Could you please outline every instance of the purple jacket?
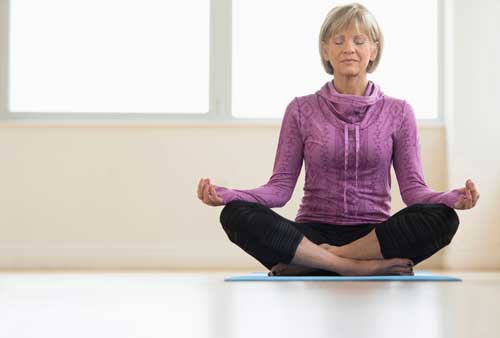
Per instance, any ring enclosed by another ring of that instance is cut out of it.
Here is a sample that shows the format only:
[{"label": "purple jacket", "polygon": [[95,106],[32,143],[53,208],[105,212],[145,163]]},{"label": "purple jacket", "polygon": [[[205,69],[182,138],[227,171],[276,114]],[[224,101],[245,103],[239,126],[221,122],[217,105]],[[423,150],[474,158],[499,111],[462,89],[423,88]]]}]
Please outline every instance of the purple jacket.
[{"label": "purple jacket", "polygon": [[337,93],[332,81],[328,81],[316,93],[294,98],[287,106],[282,122],[272,176],[267,183],[257,188],[245,190],[217,187],[216,191],[226,204],[234,200],[256,202],[268,207],[282,207],[290,200],[304,161],[305,167],[305,177],[304,192],[295,222],[316,222],[349,225],[369,223],[380,223],[390,218],[391,198],[390,192],[391,186],[390,165],[393,164],[403,201],[407,206],[418,203],[443,203],[452,208],[461,195],[458,189],[442,192],[435,192],[426,185],[422,168],[419,139],[415,113],[408,102],[385,95],[377,85],[370,80],[363,96]]}]

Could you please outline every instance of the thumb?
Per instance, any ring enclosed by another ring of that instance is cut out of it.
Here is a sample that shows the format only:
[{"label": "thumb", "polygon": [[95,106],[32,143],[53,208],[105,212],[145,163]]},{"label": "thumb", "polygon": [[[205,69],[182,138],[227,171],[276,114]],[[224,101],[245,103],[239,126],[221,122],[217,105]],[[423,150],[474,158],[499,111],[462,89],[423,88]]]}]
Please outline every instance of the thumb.
[{"label": "thumb", "polygon": [[224,203],[224,201],[222,197],[217,195],[216,188],[218,186],[212,185],[211,188],[211,195],[215,198],[218,203]]}]

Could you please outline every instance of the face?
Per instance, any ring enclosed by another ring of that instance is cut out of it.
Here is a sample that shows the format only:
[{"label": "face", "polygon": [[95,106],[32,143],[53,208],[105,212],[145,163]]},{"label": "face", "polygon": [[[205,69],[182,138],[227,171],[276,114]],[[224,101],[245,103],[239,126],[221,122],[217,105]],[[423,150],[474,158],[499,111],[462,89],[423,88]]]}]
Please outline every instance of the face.
[{"label": "face", "polygon": [[327,43],[322,43],[323,56],[325,60],[329,60],[334,70],[334,75],[353,76],[366,74],[366,69],[370,60],[375,60],[377,53],[376,44],[372,42],[365,33],[357,31],[354,27],[350,28],[338,33],[334,34]]}]

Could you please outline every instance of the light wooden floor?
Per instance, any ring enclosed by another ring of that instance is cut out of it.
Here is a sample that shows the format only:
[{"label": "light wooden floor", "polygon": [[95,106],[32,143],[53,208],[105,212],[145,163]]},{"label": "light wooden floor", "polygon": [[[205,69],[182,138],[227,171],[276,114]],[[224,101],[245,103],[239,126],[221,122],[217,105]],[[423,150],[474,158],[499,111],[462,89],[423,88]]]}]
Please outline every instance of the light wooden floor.
[{"label": "light wooden floor", "polygon": [[292,281],[280,282],[224,282],[223,277],[248,273],[259,269],[240,271],[209,271],[89,272],[58,272],[42,271],[16,272],[0,271],[0,338],[88,338],[211,337],[215,338],[258,337],[369,337],[373,338],[434,337],[500,337],[500,272],[468,272],[429,270],[436,274],[444,274],[463,278],[462,282],[349,281],[341,282]]}]

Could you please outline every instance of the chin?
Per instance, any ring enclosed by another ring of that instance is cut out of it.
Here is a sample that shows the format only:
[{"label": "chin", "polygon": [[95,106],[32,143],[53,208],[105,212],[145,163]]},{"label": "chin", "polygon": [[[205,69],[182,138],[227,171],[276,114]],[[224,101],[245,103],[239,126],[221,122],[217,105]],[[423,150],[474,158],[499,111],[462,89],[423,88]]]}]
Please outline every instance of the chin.
[{"label": "chin", "polygon": [[340,72],[340,75],[345,76],[349,76],[349,77],[361,75],[359,74],[362,72],[358,71],[347,71],[343,72]]}]

